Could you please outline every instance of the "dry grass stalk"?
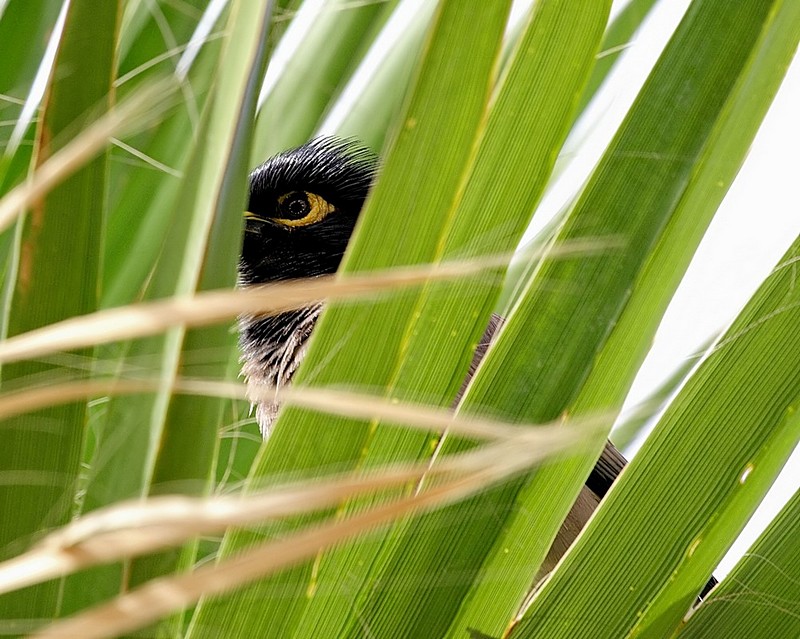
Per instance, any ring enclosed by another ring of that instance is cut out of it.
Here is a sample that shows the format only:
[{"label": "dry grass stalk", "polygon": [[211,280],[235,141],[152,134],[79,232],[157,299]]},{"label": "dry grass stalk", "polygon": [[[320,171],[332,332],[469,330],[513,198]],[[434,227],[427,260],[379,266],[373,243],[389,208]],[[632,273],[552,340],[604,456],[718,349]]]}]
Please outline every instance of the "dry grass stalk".
[{"label": "dry grass stalk", "polygon": [[[459,279],[506,266],[511,256],[505,254],[429,265],[412,266],[344,277],[329,276],[271,284],[242,290],[219,290],[111,309],[72,318],[0,342],[0,364],[38,357],[56,352],[88,347],[128,339],[138,338],[161,333],[175,326],[202,326],[233,319],[241,314],[273,314],[326,300],[368,297],[398,288],[423,285],[429,282]],[[548,256],[567,257],[607,248],[610,243],[588,240],[569,244],[549,252]]]},{"label": "dry grass stalk", "polygon": [[[366,474],[349,474],[337,477],[293,483],[248,495],[195,498],[177,495],[155,497],[145,500],[126,502],[92,512],[50,534],[30,551],[0,565],[0,594],[100,564],[130,558],[180,544],[196,536],[217,534],[232,526],[256,525],[270,519],[299,515],[335,505],[362,494],[419,482],[424,475],[427,479],[484,473],[495,466],[503,466],[502,473],[516,472],[553,454],[575,447],[579,434],[585,435],[585,428],[597,428],[603,421],[593,420],[581,424],[581,430],[554,425],[534,428],[516,428],[516,436],[469,452],[445,457],[432,466],[429,462],[391,466]],[[515,447],[524,449],[524,455],[508,453]]]},{"label": "dry grass stalk", "polygon": [[162,116],[176,90],[175,80],[170,78],[140,89],[129,98],[114,107],[98,119],[37,168],[29,179],[7,193],[0,201],[0,232],[6,229],[20,215],[36,201],[99,154],[109,145],[112,138],[143,129],[155,122]]},{"label": "dry grass stalk", "polygon": [[[408,403],[347,391],[297,386],[277,388],[264,385],[259,392],[247,392],[243,384],[236,382],[178,378],[171,387],[172,393],[183,394],[256,400],[263,397],[313,410],[355,419],[374,420],[430,431],[445,432],[471,438],[492,440],[513,439],[519,436],[520,429],[533,426],[476,416],[457,414],[446,408]],[[153,379],[110,379],[77,381],[26,389],[0,395],[0,420],[50,406],[89,399],[93,397],[155,392],[161,388],[163,380]]]},{"label": "dry grass stalk", "polygon": [[[517,437],[443,460],[437,472],[462,474],[456,478],[431,487],[422,492],[381,505],[344,519],[332,521],[303,530],[290,537],[261,544],[216,564],[199,568],[190,573],[156,579],[107,603],[50,626],[31,636],[36,639],[82,636],[86,639],[112,637],[141,628],[173,612],[194,604],[203,596],[224,593],[315,555],[321,551],[350,538],[415,512],[430,510],[464,498],[526,469],[553,454],[575,446],[585,434],[585,429],[561,427],[544,438],[536,436],[537,432],[522,428]],[[370,485],[364,490],[387,486],[387,478],[403,483],[429,470],[427,465],[392,470],[386,477],[361,479]],[[243,516],[252,506],[246,497],[233,504],[225,505]],[[359,479],[348,479],[337,488],[354,489]],[[73,554],[87,556],[88,552],[72,550]],[[222,521],[214,520],[214,526],[222,526]],[[158,534],[164,534],[165,528],[157,528]],[[98,548],[106,544],[98,538]]]}]

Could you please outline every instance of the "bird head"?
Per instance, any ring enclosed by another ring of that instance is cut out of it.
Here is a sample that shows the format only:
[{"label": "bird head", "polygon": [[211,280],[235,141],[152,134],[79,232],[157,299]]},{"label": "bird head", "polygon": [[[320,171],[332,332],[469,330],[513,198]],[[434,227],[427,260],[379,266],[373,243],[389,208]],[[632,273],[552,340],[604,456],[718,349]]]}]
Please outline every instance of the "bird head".
[{"label": "bird head", "polygon": [[338,268],[375,175],[378,161],[371,151],[352,142],[328,138],[319,138],[297,148],[275,156],[254,170],[250,175],[249,200],[239,271],[241,284],[247,285],[334,273]]}]

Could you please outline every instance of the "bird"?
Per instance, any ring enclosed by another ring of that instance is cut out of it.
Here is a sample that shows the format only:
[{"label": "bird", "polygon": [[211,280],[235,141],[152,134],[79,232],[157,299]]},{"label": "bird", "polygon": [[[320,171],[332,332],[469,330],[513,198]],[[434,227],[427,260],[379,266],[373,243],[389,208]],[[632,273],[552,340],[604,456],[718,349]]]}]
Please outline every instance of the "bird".
[{"label": "bird", "polygon": [[[239,265],[239,285],[245,287],[285,280],[313,277],[335,273],[342,259],[362,208],[378,172],[378,157],[354,140],[322,137],[274,156],[252,171],[249,180],[249,197]],[[321,310],[320,303],[303,308],[272,316],[244,316],[239,319],[239,341],[242,354],[242,372],[249,386],[280,388],[288,383],[304,357],[308,341]],[[538,581],[550,572],[575,539],[628,462],[609,440],[557,535],[537,576]],[[503,320],[495,314],[476,348],[467,378],[459,391],[461,396]],[[256,416],[262,436],[268,438],[280,406],[276,401],[257,401]]]},{"label": "bird", "polygon": [[[249,197],[238,269],[238,282],[242,287],[300,278],[309,278],[334,273],[340,264],[364,202],[377,173],[378,159],[374,153],[353,141],[334,138],[318,138],[297,148],[275,156],[252,171],[249,177]],[[321,305],[316,304],[266,317],[243,316],[239,318],[239,342],[242,355],[242,372],[249,386],[279,389],[289,383],[305,354],[307,342],[321,310]],[[276,402],[262,401],[256,404],[256,416],[262,436],[267,438],[280,408]]]}]

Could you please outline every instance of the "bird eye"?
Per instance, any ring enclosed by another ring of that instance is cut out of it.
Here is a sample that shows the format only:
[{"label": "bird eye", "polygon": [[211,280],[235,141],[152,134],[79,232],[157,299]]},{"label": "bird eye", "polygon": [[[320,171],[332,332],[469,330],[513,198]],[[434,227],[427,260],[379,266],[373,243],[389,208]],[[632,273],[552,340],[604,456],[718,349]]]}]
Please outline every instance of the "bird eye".
[{"label": "bird eye", "polygon": [[288,227],[302,227],[322,221],[333,209],[332,205],[323,198],[313,193],[302,191],[294,191],[283,195],[278,198],[278,215],[274,218],[274,221]]}]

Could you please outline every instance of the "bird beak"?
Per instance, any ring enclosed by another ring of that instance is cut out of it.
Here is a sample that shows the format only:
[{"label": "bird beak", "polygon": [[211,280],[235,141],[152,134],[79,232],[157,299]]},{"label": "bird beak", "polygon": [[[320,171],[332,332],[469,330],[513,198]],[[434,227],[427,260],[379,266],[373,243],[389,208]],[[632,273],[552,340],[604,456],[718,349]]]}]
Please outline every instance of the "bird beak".
[{"label": "bird beak", "polygon": [[244,219],[247,221],[253,220],[254,221],[265,222],[267,221],[263,218],[249,211],[245,211],[243,215],[244,215]]}]

